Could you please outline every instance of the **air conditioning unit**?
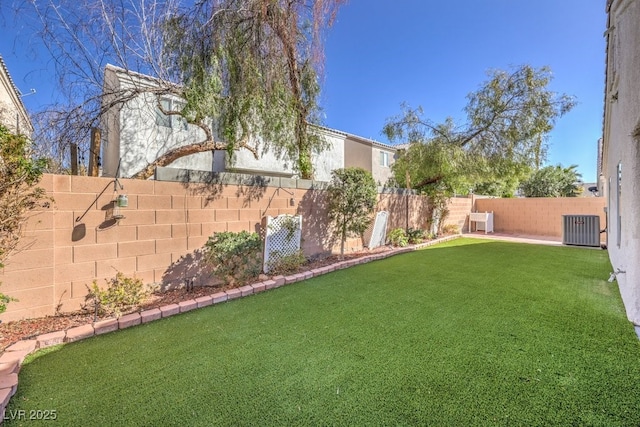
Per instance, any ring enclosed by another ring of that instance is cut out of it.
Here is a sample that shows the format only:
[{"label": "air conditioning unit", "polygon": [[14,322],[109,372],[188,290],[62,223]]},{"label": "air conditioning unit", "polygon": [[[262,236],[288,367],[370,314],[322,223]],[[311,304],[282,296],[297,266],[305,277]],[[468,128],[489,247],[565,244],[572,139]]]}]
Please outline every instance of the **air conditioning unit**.
[{"label": "air conditioning unit", "polygon": [[562,243],[568,245],[600,247],[600,219],[598,215],[563,215],[562,223],[563,239]]}]

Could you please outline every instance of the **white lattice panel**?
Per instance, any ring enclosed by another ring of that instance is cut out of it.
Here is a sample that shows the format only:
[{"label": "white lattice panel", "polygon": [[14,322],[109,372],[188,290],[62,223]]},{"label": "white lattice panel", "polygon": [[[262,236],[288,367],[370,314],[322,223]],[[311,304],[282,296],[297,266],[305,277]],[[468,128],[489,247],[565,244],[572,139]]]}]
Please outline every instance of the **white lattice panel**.
[{"label": "white lattice panel", "polygon": [[286,256],[294,254],[301,249],[302,220],[302,216],[282,215],[275,217],[266,216],[265,244],[263,270],[265,273],[269,273],[269,267],[279,259]]}]

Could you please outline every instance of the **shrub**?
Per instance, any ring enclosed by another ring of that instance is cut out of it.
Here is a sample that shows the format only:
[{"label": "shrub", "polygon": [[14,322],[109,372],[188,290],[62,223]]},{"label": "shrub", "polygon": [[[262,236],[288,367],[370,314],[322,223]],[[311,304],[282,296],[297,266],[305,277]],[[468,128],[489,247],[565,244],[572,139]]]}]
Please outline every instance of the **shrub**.
[{"label": "shrub", "polygon": [[119,271],[115,277],[107,281],[108,285],[105,289],[101,289],[95,280],[93,282],[91,286],[87,286],[89,292],[85,298],[86,303],[84,309],[93,311],[98,315],[108,315],[115,314],[118,318],[124,312],[139,306],[147,297],[149,293],[146,289],[144,283],[140,279],[128,277]]},{"label": "shrub", "polygon": [[340,240],[340,254],[344,256],[345,241],[349,235],[361,236],[367,228],[372,220],[371,215],[377,202],[377,185],[370,172],[358,167],[349,167],[332,171],[332,178],[327,189],[329,218],[334,226],[334,233]]},{"label": "shrub", "polygon": [[396,228],[389,233],[388,239],[390,243],[394,246],[399,247],[403,247],[407,246],[408,242],[408,238],[406,233],[404,229],[400,228]]},{"label": "shrub", "polygon": [[281,275],[290,274],[298,271],[301,266],[305,264],[307,260],[302,250],[297,250],[293,254],[285,255],[281,255],[276,251],[272,252],[271,255],[268,268],[269,274],[276,275]]},{"label": "shrub", "polygon": [[577,170],[578,165],[572,165],[568,167],[564,167],[559,164],[555,166],[547,166],[534,172],[529,179],[521,183],[520,188],[525,197],[575,197],[579,196],[582,190],[581,183],[581,175]]},{"label": "shrub", "polygon": [[[16,248],[27,213],[36,207],[45,197],[45,190],[36,186],[47,163],[44,159],[36,159],[31,157],[31,142],[23,135],[16,135],[10,132],[8,128],[0,124],[0,268],[4,267],[3,263],[12,251]],[[17,300],[0,292],[0,313],[5,312],[7,303]]]},{"label": "shrub", "polygon": [[258,234],[245,231],[239,232],[219,232],[210,237],[205,246],[205,260],[213,267],[215,275],[228,283],[237,282],[242,282],[248,279],[256,276],[260,273],[262,264],[261,256],[262,242]]},{"label": "shrub", "polygon": [[454,234],[459,234],[459,228],[457,225],[453,224],[448,224],[443,227],[443,234],[447,235]]},{"label": "shrub", "polygon": [[6,295],[2,293],[0,293],[0,313],[2,313],[6,311],[6,305],[10,302],[14,301],[18,301],[18,300],[12,297]]},{"label": "shrub", "polygon": [[406,234],[407,234],[408,243],[412,244],[421,243],[425,238],[425,234],[424,230],[419,229],[409,228]]}]

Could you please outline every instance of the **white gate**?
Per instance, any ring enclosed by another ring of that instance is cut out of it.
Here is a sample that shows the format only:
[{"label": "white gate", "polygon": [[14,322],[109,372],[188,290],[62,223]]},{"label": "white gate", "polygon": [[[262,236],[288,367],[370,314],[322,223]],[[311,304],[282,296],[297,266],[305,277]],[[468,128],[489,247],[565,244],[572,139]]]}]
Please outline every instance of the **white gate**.
[{"label": "white gate", "polygon": [[386,242],[386,232],[388,216],[388,211],[381,211],[376,214],[374,222],[373,228],[369,242],[368,248],[372,249],[385,244]]},{"label": "white gate", "polygon": [[265,273],[269,272],[270,267],[280,259],[289,255],[293,255],[301,249],[302,219],[300,215],[296,216],[288,215],[280,215],[276,217],[266,216],[265,243],[263,269]]}]

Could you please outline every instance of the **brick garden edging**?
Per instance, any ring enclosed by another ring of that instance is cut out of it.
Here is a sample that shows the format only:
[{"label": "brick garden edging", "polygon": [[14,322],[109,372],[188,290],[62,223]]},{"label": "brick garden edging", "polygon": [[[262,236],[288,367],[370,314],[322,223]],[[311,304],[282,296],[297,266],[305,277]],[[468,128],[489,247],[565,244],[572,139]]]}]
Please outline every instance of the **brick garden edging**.
[{"label": "brick garden edging", "polygon": [[463,235],[458,234],[402,248],[396,248],[389,251],[341,262],[288,276],[276,276],[271,279],[218,293],[164,306],[135,313],[124,315],[119,318],[106,319],[89,324],[75,327],[66,330],[42,334],[31,340],[21,340],[6,348],[0,357],[0,425],[3,421],[6,407],[10,399],[17,391],[19,370],[26,356],[38,350],[64,343],[72,342],[168,317],[196,309],[229,301],[318,276],[334,271],[412,251],[458,238]]}]

